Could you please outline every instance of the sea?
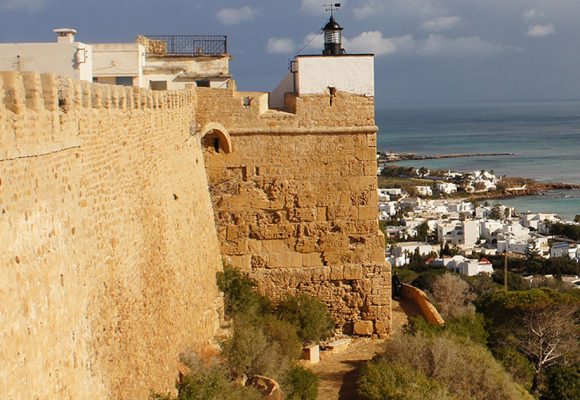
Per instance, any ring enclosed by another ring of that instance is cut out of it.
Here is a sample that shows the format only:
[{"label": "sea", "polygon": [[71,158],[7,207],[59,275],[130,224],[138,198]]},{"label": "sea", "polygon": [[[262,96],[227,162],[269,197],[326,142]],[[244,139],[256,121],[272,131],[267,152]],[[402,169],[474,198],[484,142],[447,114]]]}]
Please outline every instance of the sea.
[{"label": "sea", "polygon": [[[580,183],[580,101],[564,101],[560,102],[482,103],[428,105],[390,105],[376,106],[376,122],[380,129],[377,144],[379,151],[408,152],[429,155],[467,153],[513,153],[513,156],[493,156],[400,162],[399,165],[466,171],[484,169],[502,175],[525,177],[547,182]],[[555,213],[564,218],[571,218],[580,213],[580,190],[550,191],[540,196],[531,196],[499,201],[522,211],[545,212]]]}]

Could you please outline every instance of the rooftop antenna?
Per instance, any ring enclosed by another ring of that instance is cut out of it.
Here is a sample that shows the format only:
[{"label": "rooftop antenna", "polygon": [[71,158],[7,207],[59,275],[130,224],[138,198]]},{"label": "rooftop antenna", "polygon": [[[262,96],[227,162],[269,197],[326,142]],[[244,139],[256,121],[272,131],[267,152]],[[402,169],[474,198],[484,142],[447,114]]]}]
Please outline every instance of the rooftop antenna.
[{"label": "rooftop antenna", "polygon": [[324,6],[325,8],[326,6],[325,11],[330,11],[332,19],[334,16],[335,11],[338,11],[341,6],[341,3],[332,3],[330,4],[325,4]]}]

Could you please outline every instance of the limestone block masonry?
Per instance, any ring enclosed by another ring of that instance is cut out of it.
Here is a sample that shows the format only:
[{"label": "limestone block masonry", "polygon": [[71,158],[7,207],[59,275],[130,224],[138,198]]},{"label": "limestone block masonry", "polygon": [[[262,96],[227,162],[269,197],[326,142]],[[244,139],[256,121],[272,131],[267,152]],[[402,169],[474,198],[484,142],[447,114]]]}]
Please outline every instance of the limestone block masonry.
[{"label": "limestone block masonry", "polygon": [[199,136],[195,136],[195,91],[158,92],[77,82],[34,73],[0,73],[0,397],[4,399],[147,399],[151,390],[161,392],[174,389],[180,352],[199,349],[211,340],[219,322],[218,310],[222,302],[215,283],[215,272],[222,267]]},{"label": "limestone block masonry", "polygon": [[384,335],[390,332],[390,271],[384,256],[384,239],[378,227],[378,210],[376,164],[376,132],[373,97],[337,92],[330,94],[296,96],[287,92],[285,102],[288,112],[268,110],[266,94],[237,92],[232,88],[225,90],[198,88],[198,125],[202,135],[207,134],[214,140],[224,137],[224,148],[207,143],[205,155],[217,227],[222,251],[236,267],[249,272],[258,283],[260,290],[276,300],[288,294],[307,293],[320,298],[328,305],[340,328],[347,333],[352,333],[356,321],[371,321],[371,333]]}]

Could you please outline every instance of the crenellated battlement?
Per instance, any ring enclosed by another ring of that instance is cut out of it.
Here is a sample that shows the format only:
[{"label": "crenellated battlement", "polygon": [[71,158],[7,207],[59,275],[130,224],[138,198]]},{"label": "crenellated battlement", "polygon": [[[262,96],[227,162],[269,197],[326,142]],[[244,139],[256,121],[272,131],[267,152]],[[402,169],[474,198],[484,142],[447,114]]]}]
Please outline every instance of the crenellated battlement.
[{"label": "crenellated battlement", "polygon": [[[192,120],[196,101],[196,94],[194,90],[173,91],[155,91],[139,88],[96,84],[53,75],[34,72],[0,72],[0,160],[19,158],[51,153],[80,145],[79,123],[91,124],[99,118],[119,114],[160,113],[179,110],[186,108]],[[95,110],[100,117],[95,117]]]},{"label": "crenellated battlement", "polygon": [[31,72],[0,72],[0,112],[9,111],[17,115],[29,112],[55,111],[65,112],[76,111],[84,109],[106,109],[123,111],[130,110],[142,110],[173,109],[193,105],[195,100],[195,94],[194,90],[176,91],[153,91],[141,88],[96,84],[43,73]]}]

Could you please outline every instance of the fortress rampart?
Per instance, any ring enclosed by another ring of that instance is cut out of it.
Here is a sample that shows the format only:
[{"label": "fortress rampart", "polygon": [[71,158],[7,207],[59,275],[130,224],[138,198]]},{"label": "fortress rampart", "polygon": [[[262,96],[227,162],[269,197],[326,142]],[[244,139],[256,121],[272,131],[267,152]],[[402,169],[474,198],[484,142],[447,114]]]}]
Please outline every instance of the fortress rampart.
[{"label": "fortress rampart", "polygon": [[0,241],[0,344],[0,391],[3,399],[37,398],[42,399],[146,399],[151,390],[164,393],[174,388],[181,352],[200,350],[211,341],[218,327],[223,302],[214,281],[223,256],[257,280],[260,290],[277,299],[289,293],[309,293],[327,303],[340,326],[347,332],[384,335],[390,331],[390,271],[384,260],[384,241],[377,224],[376,132],[373,97],[336,91],[327,95],[286,95],[285,111],[270,110],[265,93],[235,92],[233,81],[229,89],[200,88],[177,92],[154,92],[144,89],[90,84],[43,73],[0,73]]},{"label": "fortress rampart", "polygon": [[199,136],[195,134],[195,91],[163,92],[91,84],[32,73],[0,73],[0,285],[0,398],[5,399],[146,399],[150,390],[165,392],[174,388],[180,351],[199,349],[211,340],[219,323],[218,311],[222,302],[215,284],[215,272],[222,267]]},{"label": "fortress rampart", "polygon": [[384,239],[378,227],[377,217],[376,138],[377,128],[374,124],[374,98],[340,92],[328,94],[298,96],[286,94],[286,111],[267,110],[265,94],[199,88],[198,93],[198,126],[218,143],[206,142],[206,164],[222,252],[234,266],[249,272],[258,282],[261,291],[276,299],[290,293],[308,293],[326,302],[344,331],[352,333],[355,322],[362,321],[366,331],[384,335],[390,331],[390,272],[384,260]]}]

